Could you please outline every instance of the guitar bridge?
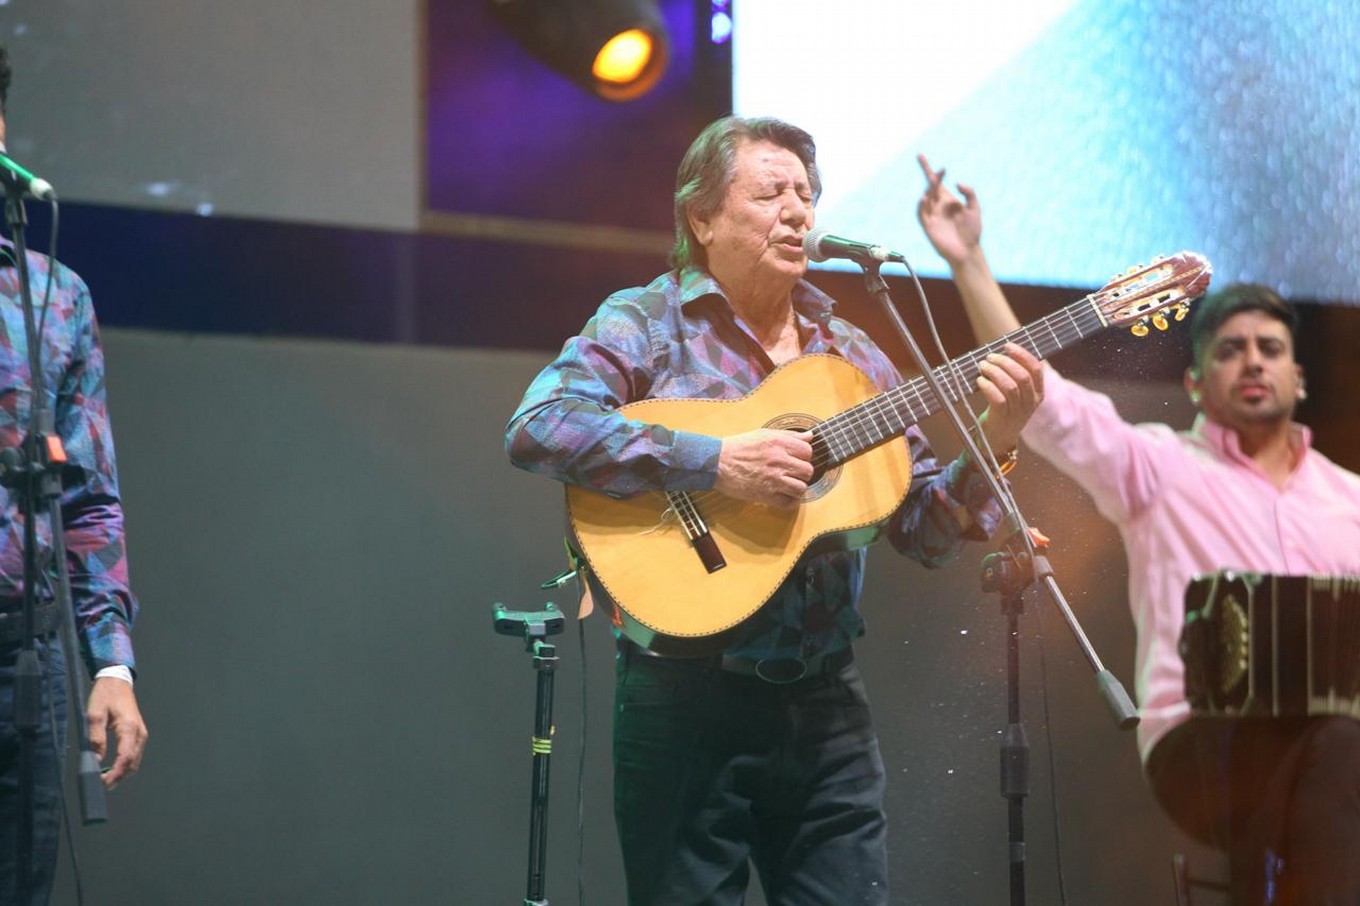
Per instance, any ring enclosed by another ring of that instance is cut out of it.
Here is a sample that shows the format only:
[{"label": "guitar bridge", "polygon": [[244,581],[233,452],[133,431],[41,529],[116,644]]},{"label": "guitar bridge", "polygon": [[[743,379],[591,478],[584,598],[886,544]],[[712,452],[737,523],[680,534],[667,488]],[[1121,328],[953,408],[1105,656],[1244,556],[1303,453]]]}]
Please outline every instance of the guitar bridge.
[{"label": "guitar bridge", "polygon": [[689,542],[708,573],[713,573],[725,567],[727,563],[705,521],[687,492],[668,492],[666,494],[672,512],[676,514]]}]

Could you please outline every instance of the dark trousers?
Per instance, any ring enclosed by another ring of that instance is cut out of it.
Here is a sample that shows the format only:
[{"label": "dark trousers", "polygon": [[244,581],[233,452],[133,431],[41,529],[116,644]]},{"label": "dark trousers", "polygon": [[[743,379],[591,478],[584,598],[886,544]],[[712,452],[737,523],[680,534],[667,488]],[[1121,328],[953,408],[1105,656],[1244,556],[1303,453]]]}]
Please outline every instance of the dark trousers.
[{"label": "dark trousers", "polygon": [[1156,745],[1148,761],[1148,774],[1160,804],[1182,828],[1201,841],[1222,849],[1229,857],[1234,906],[1360,906],[1360,722],[1347,717],[1316,717],[1300,719],[1195,719],[1175,729]]},{"label": "dark trousers", "polygon": [[617,663],[614,732],[615,811],[631,906],[692,906],[742,903],[753,863],[770,906],[850,906],[887,904],[886,823],[883,811],[884,770],[863,684],[853,662],[836,674],[811,677],[783,686],[726,671],[713,662],[655,658],[625,651]]},{"label": "dark trousers", "polygon": [[[33,752],[33,853],[30,878],[31,906],[44,906],[48,903],[57,861],[61,802],[60,774],[66,733],[67,703],[64,662],[59,641],[54,637],[37,642],[43,673],[40,720]],[[19,757],[19,735],[14,724],[15,662],[19,649],[17,645],[0,646],[0,903],[17,903],[17,847],[20,816],[18,812]],[[56,730],[55,745],[53,734],[53,717]]]}]

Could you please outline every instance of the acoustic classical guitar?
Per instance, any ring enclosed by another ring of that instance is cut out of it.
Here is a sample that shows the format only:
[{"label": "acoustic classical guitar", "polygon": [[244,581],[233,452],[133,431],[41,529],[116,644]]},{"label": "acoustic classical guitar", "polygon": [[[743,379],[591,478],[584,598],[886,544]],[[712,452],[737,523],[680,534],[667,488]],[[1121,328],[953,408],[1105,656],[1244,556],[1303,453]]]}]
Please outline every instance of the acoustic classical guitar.
[{"label": "acoustic classical guitar", "polygon": [[[784,511],[712,492],[650,492],[622,500],[576,486],[567,486],[568,517],[576,548],[584,558],[591,578],[617,605],[616,619],[631,641],[665,655],[696,656],[721,649],[732,632],[762,607],[805,553],[867,545],[907,495],[913,472],[908,444],[891,442],[941,405],[921,375],[882,393],[862,371],[837,356],[818,354],[799,357],[778,368],[752,392],[739,400],[656,398],[622,406],[629,419],[721,437],[762,427],[811,431],[815,472],[801,505]],[[957,400],[975,391],[980,361],[1013,341],[1042,359],[1110,326],[1128,325],[1139,335],[1185,317],[1190,302],[1204,293],[1211,278],[1211,265],[1199,254],[1185,252],[1130,269],[1091,295],[933,370],[948,395]]]}]

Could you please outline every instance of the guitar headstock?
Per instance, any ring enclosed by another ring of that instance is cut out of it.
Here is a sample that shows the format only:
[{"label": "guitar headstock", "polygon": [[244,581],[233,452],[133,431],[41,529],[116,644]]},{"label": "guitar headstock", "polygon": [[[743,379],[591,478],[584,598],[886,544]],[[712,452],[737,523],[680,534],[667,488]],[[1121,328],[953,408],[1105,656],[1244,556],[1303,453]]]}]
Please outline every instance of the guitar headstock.
[{"label": "guitar headstock", "polygon": [[1147,336],[1149,321],[1160,330],[1166,330],[1168,309],[1174,321],[1183,320],[1188,313],[1189,304],[1207,291],[1212,275],[1212,267],[1206,258],[1198,253],[1184,251],[1169,257],[1158,257],[1148,265],[1137,265],[1110,281],[1091,297],[1108,326],[1129,324],[1135,336]]}]

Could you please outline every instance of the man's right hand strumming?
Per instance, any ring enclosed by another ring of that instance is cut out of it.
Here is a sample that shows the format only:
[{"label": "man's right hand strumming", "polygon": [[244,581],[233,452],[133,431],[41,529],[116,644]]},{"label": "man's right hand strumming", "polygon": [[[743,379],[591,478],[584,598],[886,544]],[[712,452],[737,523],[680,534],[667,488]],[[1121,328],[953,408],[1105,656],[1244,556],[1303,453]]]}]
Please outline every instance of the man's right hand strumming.
[{"label": "man's right hand strumming", "polygon": [[714,489],[735,498],[779,508],[792,508],[800,502],[813,475],[811,432],[797,432],[762,428],[723,439]]}]

